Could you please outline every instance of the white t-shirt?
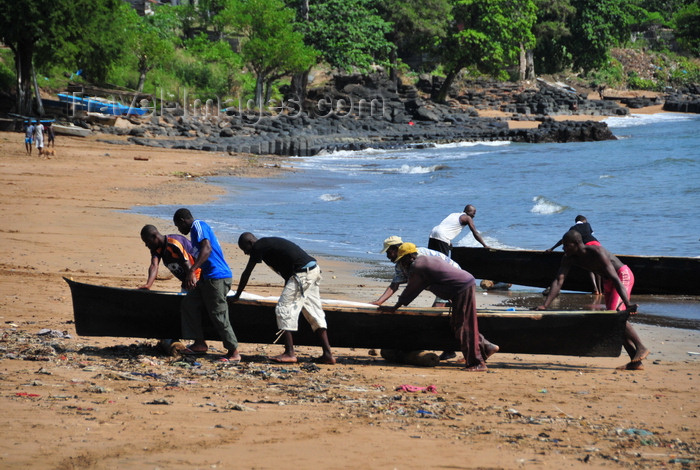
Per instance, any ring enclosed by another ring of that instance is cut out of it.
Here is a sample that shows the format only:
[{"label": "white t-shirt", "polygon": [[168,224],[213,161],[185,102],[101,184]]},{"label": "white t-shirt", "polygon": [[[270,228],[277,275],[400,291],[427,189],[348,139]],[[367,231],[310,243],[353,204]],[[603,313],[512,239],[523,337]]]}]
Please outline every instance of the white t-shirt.
[{"label": "white t-shirt", "polygon": [[453,213],[449,215],[438,225],[433,228],[430,234],[430,238],[439,240],[449,244],[455,238],[460,234],[464,226],[460,222],[460,217],[466,213],[462,212],[460,213]]}]

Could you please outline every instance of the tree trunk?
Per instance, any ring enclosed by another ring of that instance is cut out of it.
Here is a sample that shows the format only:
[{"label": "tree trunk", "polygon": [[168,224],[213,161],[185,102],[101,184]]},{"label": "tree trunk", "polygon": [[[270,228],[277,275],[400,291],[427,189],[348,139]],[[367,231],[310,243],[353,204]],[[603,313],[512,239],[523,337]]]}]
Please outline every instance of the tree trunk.
[{"label": "tree trunk", "polygon": [[17,75],[17,110],[18,114],[30,116],[32,114],[32,83],[31,79],[32,73],[32,69],[33,45],[19,43],[15,52],[15,63]]},{"label": "tree trunk", "polygon": [[526,53],[526,65],[525,80],[535,80],[536,76],[535,70],[534,55],[534,51],[530,48]]},{"label": "tree trunk", "polygon": [[147,70],[142,68],[139,72],[139,79],[137,87],[137,92],[139,93],[143,92],[143,89],[145,85],[146,76],[147,74]]},{"label": "tree trunk", "polygon": [[439,103],[445,103],[450,88],[455,79],[462,68],[461,66],[455,66],[449,70],[442,85],[435,98],[435,101]]},{"label": "tree trunk", "polygon": [[265,82],[264,95],[264,99],[263,103],[268,104],[270,99],[272,84],[274,80],[269,80]]},{"label": "tree trunk", "polygon": [[291,82],[291,89],[295,99],[299,100],[300,104],[302,108],[306,98],[308,82],[308,76],[312,68],[308,68],[308,69],[302,72],[293,75]]},{"label": "tree trunk", "polygon": [[519,78],[518,76],[519,82],[525,80],[527,66],[526,61],[526,53],[525,48],[523,43],[520,43],[519,46]]},{"label": "tree trunk", "polygon": [[397,63],[398,61],[396,48],[392,48],[389,59],[390,59],[390,71],[389,76],[390,80],[393,84],[395,89],[398,90],[398,82]]},{"label": "tree trunk", "polygon": [[[299,100],[300,106],[303,110],[304,103],[306,99],[308,81],[308,77],[311,70],[311,66],[307,70],[293,75],[291,81],[291,89],[295,99]],[[303,0],[299,2],[299,20],[305,22],[309,22],[309,0]]]},{"label": "tree trunk", "polygon": [[32,63],[31,71],[33,86],[36,99],[37,107],[36,105],[37,112],[39,116],[43,116],[45,114],[41,97],[38,83],[35,70]]},{"label": "tree trunk", "polygon": [[258,74],[256,78],[255,95],[255,102],[258,108],[258,109],[262,109],[263,105],[263,93],[264,85],[265,81],[262,75]]},{"label": "tree trunk", "polygon": [[299,11],[299,16],[301,20],[306,21],[308,22],[309,18],[309,0],[303,0],[300,2]]}]

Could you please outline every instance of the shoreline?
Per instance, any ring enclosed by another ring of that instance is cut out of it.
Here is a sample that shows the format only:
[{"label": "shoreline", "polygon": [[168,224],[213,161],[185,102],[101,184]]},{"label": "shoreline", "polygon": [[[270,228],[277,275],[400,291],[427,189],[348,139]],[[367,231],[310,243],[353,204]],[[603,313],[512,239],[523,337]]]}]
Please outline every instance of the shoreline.
[{"label": "shoreline", "polygon": [[[4,468],[106,469],[111,468],[268,468],[292,464],[305,468],[353,468],[482,467],[556,469],[589,464],[610,468],[663,465],[675,458],[698,462],[699,404],[696,387],[700,357],[700,336],[694,331],[634,324],[652,354],[641,372],[616,371],[626,358],[592,358],[498,354],[489,360],[487,374],[466,374],[457,362],[445,362],[434,368],[392,365],[361,350],[337,349],[339,365],[315,367],[307,361],[319,348],[298,348],[301,365],[280,367],[266,362],[281,346],[245,344],[240,348],[245,360],[239,367],[218,363],[213,356],[198,359],[198,365],[163,357],[150,339],[77,337],[72,322],[72,304],[64,276],[91,283],[134,288],[145,281],[150,255],[138,236],[142,225],[154,219],[124,211],[143,203],[189,205],[209,201],[223,191],[196,177],[226,174],[254,177],[271,173],[282,159],[101,144],[97,138],[57,137],[56,157],[25,156],[21,134],[2,132],[0,136],[0,189],[6,215],[0,236],[10,250],[0,265],[0,359],[0,402],[6,414],[5,438],[0,445],[0,462]],[[357,263],[320,256],[324,274],[323,297],[365,301],[377,298],[389,282],[356,276]],[[282,281],[270,269],[256,269],[247,290],[262,295],[279,295]],[[247,259],[234,244],[223,244],[236,284]],[[155,286],[159,290],[180,290],[162,265]],[[437,394],[395,391],[402,384],[437,387]],[[481,306],[497,301],[497,294],[478,295]],[[649,442],[628,431],[637,428],[653,434]],[[157,223],[163,233],[175,233],[175,227]],[[38,334],[45,328],[71,337]],[[319,445],[334,452],[318,453]],[[433,296],[423,294],[426,304]]]}]

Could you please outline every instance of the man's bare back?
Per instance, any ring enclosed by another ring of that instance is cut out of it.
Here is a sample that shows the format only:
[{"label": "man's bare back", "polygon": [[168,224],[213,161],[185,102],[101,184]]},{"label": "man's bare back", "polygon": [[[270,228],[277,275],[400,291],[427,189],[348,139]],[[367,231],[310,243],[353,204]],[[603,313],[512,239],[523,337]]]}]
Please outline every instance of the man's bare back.
[{"label": "man's bare back", "polygon": [[570,253],[566,251],[561,265],[568,266],[575,265],[599,275],[604,278],[611,278],[610,266],[615,274],[624,264],[613,254],[601,246],[587,245],[583,245]]}]

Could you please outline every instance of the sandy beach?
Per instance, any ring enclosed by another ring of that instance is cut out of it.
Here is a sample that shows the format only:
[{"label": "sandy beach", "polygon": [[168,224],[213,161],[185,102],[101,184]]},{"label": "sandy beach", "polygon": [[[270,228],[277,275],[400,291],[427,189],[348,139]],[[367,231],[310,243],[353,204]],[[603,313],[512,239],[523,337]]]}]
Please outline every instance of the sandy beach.
[{"label": "sandy beach", "polygon": [[[336,349],[337,366],[315,366],[307,361],[319,348],[299,348],[300,364],[288,366],[270,364],[265,357],[281,352],[281,346],[242,344],[240,366],[220,362],[212,355],[190,362],[162,355],[151,339],[77,337],[74,329],[70,293],[62,277],[109,286],[136,287],[145,282],[150,255],[138,236],[144,223],[154,223],[164,234],[177,232],[166,213],[160,221],[123,212],[137,205],[171,204],[185,206],[212,201],[221,191],[205,182],[208,175],[232,174],[253,177],[287,170],[292,165],[282,159],[160,149],[101,143],[100,136],[78,137],[58,136],[55,157],[26,156],[22,134],[2,132],[0,136],[0,191],[5,213],[0,236],[9,253],[0,264],[0,403],[5,414],[0,452],[0,468],[81,469],[377,468],[386,469],[451,468],[700,468],[700,336],[697,331],[635,325],[651,354],[642,372],[617,371],[627,359],[495,354],[489,361],[487,374],[465,373],[458,361],[445,362],[434,368],[393,365],[362,350]],[[357,275],[360,265],[320,257],[324,274],[323,297],[369,302],[381,295],[387,283]],[[278,295],[282,279],[262,266],[255,271],[247,290],[260,295]],[[235,245],[223,246],[236,282],[247,260]],[[157,290],[179,290],[179,285],[161,265]],[[498,295],[479,295],[480,307],[499,303]],[[404,384],[436,391],[397,391]],[[223,353],[220,341],[210,344]]]}]

